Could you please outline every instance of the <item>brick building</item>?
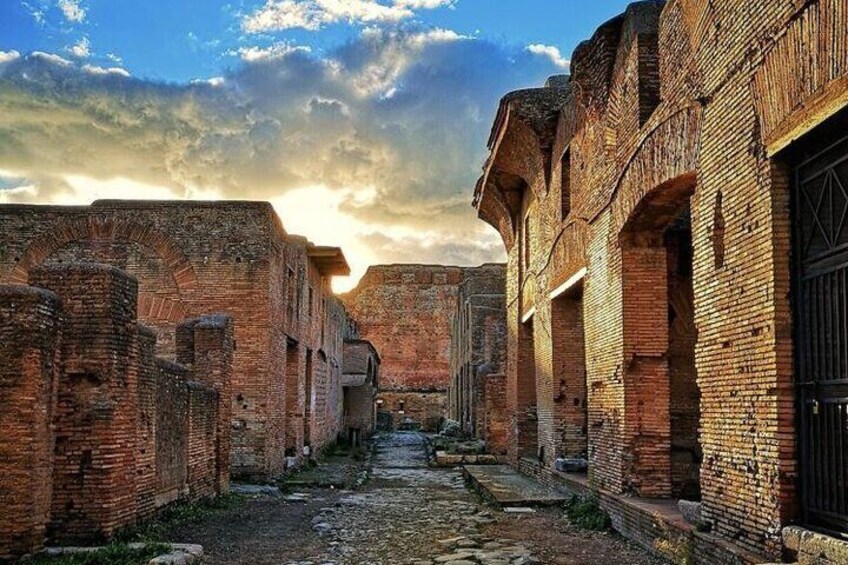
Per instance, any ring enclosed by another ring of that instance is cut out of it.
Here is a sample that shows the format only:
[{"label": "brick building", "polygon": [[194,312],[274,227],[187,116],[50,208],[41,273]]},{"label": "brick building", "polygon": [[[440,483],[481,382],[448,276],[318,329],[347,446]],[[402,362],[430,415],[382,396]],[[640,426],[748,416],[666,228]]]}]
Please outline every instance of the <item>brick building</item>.
[{"label": "brick building", "polygon": [[[698,563],[744,562],[753,554],[779,557],[782,528],[793,523],[840,532],[848,531],[848,498],[844,478],[846,400],[841,388],[846,380],[846,239],[848,87],[848,10],[843,0],[768,2],[671,0],[635,3],[578,46],[571,59],[571,77],[554,77],[546,87],[509,93],[500,104],[489,145],[491,153],[474,195],[479,216],[499,230],[508,253],[507,302],[508,345],[507,392],[511,461],[527,472],[599,494],[618,529],[654,549],[684,546]],[[680,525],[671,502],[681,498],[700,501],[704,532]],[[557,474],[555,458],[587,453],[591,468],[585,478]]]},{"label": "brick building", "polygon": [[[448,417],[460,423],[464,432],[487,441],[490,452],[499,453],[506,451],[506,428],[503,409],[498,409],[497,398],[503,398],[505,391],[506,330],[505,303],[505,285],[506,267],[502,264],[489,264],[476,268],[466,269],[464,279],[460,285],[452,321],[450,352],[451,378],[448,394]],[[487,404],[492,405],[493,410],[487,410]]]},{"label": "brick building", "polygon": [[434,265],[380,265],[370,267],[356,288],[341,297],[357,326],[361,337],[373,343],[381,358],[381,374],[378,401],[378,417],[382,415],[395,427],[410,422],[426,431],[435,431],[447,413],[447,392],[451,377],[451,330],[460,286],[470,268]]},{"label": "brick building", "polygon": [[303,238],[287,235],[270,204],[258,202],[206,202],[98,201],[86,207],[0,205],[0,284],[25,284],[32,267],[83,260],[112,264],[138,279],[138,319],[156,330],[158,354],[176,360],[176,326],[181,320],[210,312],[226,312],[233,318],[236,346],[233,362],[231,466],[235,475],[266,477],[282,473],[287,462],[297,462],[308,444],[313,450],[334,439],[341,428],[342,395],[341,386],[344,310],[331,296],[330,279],[349,272],[340,249],[315,246]]},{"label": "brick building", "polygon": [[366,340],[352,338],[344,341],[344,367],[343,374],[344,430],[351,445],[358,446],[375,431],[376,421],[376,402],[379,383],[379,372],[381,361],[379,354],[372,344]]},{"label": "brick building", "polygon": [[70,263],[62,265],[36,268],[29,272],[31,285],[0,285],[0,451],[0,560],[15,557],[40,548],[46,536],[53,540],[89,540],[102,538],[176,500],[205,498],[226,492],[229,488],[230,384],[234,348],[232,320],[226,315],[207,316],[181,322],[176,333],[177,363],[155,357],[156,335],[136,321],[138,282],[121,271],[105,265]]}]

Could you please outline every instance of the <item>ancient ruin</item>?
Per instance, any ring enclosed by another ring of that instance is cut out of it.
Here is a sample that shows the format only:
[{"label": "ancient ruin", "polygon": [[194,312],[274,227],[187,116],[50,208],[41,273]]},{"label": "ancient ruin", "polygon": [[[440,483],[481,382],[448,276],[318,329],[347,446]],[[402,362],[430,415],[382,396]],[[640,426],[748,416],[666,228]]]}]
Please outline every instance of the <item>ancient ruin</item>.
[{"label": "ancient ruin", "polygon": [[446,416],[447,390],[450,379],[450,359],[451,321],[464,271],[458,267],[419,265],[383,265],[370,267],[356,288],[341,297],[357,324],[362,338],[373,343],[382,360],[377,418],[384,417],[388,426],[395,429],[404,425],[428,431],[437,431],[441,420]]},{"label": "ancient ruin", "polygon": [[451,380],[448,392],[448,418],[458,422],[463,433],[485,440],[489,453],[499,454],[506,453],[505,388],[506,325],[505,312],[505,265],[493,264],[473,269],[466,269],[464,281],[460,285],[452,321],[450,351]]},{"label": "ancient ruin", "polygon": [[[602,24],[544,85],[507,93],[496,110],[482,174],[472,194],[477,215],[500,235],[508,261],[474,267],[415,264],[372,265],[352,292],[334,296],[331,279],[351,273],[343,251],[287,233],[269,202],[97,201],[88,206],[0,205],[0,561],[18,558],[52,543],[100,543],[176,504],[219,498],[237,484],[246,504],[171,530],[202,540],[221,562],[470,564],[598,563],[741,565],[782,561],[821,565],[848,564],[848,100],[848,2],[842,0],[735,1],[723,0],[643,0]],[[473,444],[458,454],[438,445]],[[602,532],[612,529],[635,543]]]},{"label": "ancient ruin", "polygon": [[381,360],[377,351],[369,341],[358,339],[346,339],[344,345],[344,361],[342,382],[344,398],[343,398],[345,430],[348,442],[353,446],[358,446],[376,430],[376,403],[379,385],[379,375]]},{"label": "ancient ruin", "polygon": [[182,319],[210,312],[227,312],[233,319],[237,347],[233,357],[231,466],[234,476],[274,476],[303,457],[305,445],[314,450],[332,440],[341,429],[342,396],[341,389],[344,308],[334,305],[328,285],[332,276],[349,272],[340,249],[316,247],[305,239],[287,234],[270,204],[255,202],[153,202],[97,201],[89,207],[0,206],[0,284],[25,284],[31,269],[42,264],[60,264],[81,259],[114,265],[135,277],[139,283],[138,319],[157,331],[157,353],[176,360],[176,326]]},{"label": "ancient ruin", "polygon": [[96,264],[72,263],[34,268],[29,272],[31,286],[4,286],[0,292],[0,331],[2,350],[0,401],[4,433],[0,445],[3,511],[0,515],[0,559],[22,554],[40,546],[46,535],[54,540],[88,540],[108,537],[121,527],[151,515],[157,509],[176,500],[215,496],[229,490],[230,396],[234,345],[232,320],[226,315],[211,315],[181,322],[176,333],[177,363],[155,356],[156,334],[136,321],[137,281],[116,268]]},{"label": "ancient ruin", "polygon": [[[840,462],[847,448],[841,438],[848,406],[838,392],[845,333],[837,327],[844,316],[844,238],[846,91],[848,68],[848,15],[842,2],[736,3],[681,1],[636,3],[604,25],[572,54],[570,76],[554,77],[544,87],[510,93],[500,104],[489,143],[491,154],[474,195],[479,216],[499,231],[509,255],[507,289],[509,455],[520,470],[577,492],[598,492],[617,530],[654,549],[671,538],[690,547],[693,563],[738,563],[744,551],[779,559],[783,548],[782,529],[792,523],[844,532],[848,519]],[[698,506],[697,531],[680,526],[664,500]],[[587,476],[558,473],[558,459],[588,456]]]}]

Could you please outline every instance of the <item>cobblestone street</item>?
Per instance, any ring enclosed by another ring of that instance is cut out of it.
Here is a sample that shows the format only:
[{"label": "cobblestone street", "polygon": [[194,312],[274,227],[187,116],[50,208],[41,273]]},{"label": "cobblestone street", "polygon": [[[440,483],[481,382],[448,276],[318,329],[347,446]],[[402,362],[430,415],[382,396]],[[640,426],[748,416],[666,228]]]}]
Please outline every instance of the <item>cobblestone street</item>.
[{"label": "cobblestone street", "polygon": [[460,469],[428,468],[423,436],[416,433],[396,433],[378,437],[371,465],[371,479],[363,489],[356,491],[333,489],[305,489],[280,497],[262,497],[251,499],[242,507],[173,533],[171,539],[202,544],[206,550],[209,563],[230,564],[362,564],[389,565],[393,564],[434,565],[502,564],[517,565],[537,563],[588,564],[618,563],[651,564],[659,562],[615,535],[581,531],[568,525],[559,511],[551,510],[525,515],[506,514],[483,505],[475,493],[466,488]]}]

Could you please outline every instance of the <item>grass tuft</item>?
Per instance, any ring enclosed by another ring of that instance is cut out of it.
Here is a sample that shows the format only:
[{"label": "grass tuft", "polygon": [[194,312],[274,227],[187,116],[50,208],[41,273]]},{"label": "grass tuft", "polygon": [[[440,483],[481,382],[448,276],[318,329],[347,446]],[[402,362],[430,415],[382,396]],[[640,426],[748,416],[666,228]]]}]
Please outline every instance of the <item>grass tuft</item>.
[{"label": "grass tuft", "polygon": [[607,512],[601,508],[597,496],[590,496],[584,499],[574,495],[565,505],[565,511],[568,518],[572,523],[581,528],[593,531],[605,531],[611,529],[611,521]]}]

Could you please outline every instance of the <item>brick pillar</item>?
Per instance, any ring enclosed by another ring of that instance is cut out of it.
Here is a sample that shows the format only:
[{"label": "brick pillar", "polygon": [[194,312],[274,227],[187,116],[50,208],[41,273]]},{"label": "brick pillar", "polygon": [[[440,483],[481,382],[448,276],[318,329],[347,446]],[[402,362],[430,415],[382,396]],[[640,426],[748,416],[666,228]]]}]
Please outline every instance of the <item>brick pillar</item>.
[{"label": "brick pillar", "polygon": [[551,459],[561,456],[570,457],[588,457],[587,432],[587,395],[582,290],[578,289],[578,293],[558,297],[552,301],[552,326],[551,330],[552,348],[552,367],[555,438],[554,453],[551,453]]},{"label": "brick pillar", "polygon": [[157,422],[155,397],[156,393],[156,379],[157,375],[155,357],[157,334],[151,329],[139,324],[138,329],[139,356],[138,393],[137,457],[136,464],[136,486],[138,513],[140,519],[152,514],[156,508],[156,422]]},{"label": "brick pillar", "polygon": [[40,548],[43,544],[51,508],[53,460],[53,440],[52,417],[55,407],[55,388],[58,375],[58,344],[60,340],[61,309],[59,299],[52,293],[26,286],[0,286],[0,431],[0,516],[0,562]]},{"label": "brick pillar", "polygon": [[498,455],[504,455],[508,452],[507,435],[507,404],[506,400],[507,384],[506,374],[493,374],[485,377],[485,393],[484,438],[489,452]]},{"label": "brick pillar", "polygon": [[535,353],[533,324],[535,319],[519,325],[517,368],[517,380],[515,394],[514,439],[509,446],[510,451],[509,456],[514,462],[523,457],[536,458],[538,449],[538,424]]},{"label": "brick pillar", "polygon": [[232,398],[232,362],[235,345],[234,340],[234,329],[232,320],[227,314],[215,314],[187,321],[179,325],[177,331],[177,361],[191,366],[191,380],[213,387],[218,392],[216,436],[216,493],[221,494],[229,492],[229,469],[231,442]]},{"label": "brick pillar", "polygon": [[287,347],[286,360],[286,410],[286,451],[289,456],[300,457],[302,453],[301,448],[304,440],[302,430],[305,372],[305,349],[296,343],[290,342]]},{"label": "brick pillar", "polygon": [[117,528],[133,521],[136,515],[136,461],[138,416],[137,363],[137,281],[117,268],[96,264],[74,263],[34,269],[30,273],[30,284],[54,291],[62,301],[65,318],[61,351],[63,366],[58,388],[58,400],[55,421],[56,439],[52,513],[50,535],[62,539],[83,539],[110,536]]},{"label": "brick pillar", "polygon": [[623,490],[644,497],[668,497],[671,493],[670,458],[670,410],[669,401],[668,342],[667,252],[663,245],[649,247],[626,247],[622,252],[624,355],[624,418],[622,444],[623,476]]}]

